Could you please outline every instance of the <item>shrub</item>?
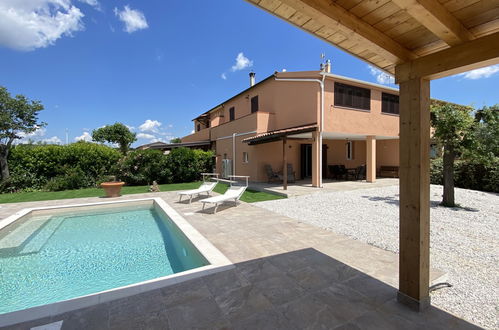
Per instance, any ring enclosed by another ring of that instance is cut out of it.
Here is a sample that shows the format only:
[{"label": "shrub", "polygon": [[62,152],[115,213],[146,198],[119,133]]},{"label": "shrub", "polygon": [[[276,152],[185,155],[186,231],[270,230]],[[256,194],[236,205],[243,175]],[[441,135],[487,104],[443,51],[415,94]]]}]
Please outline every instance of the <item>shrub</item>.
[{"label": "shrub", "polygon": [[[7,192],[29,189],[40,189],[47,188],[54,189],[65,186],[78,188],[91,186],[95,184],[96,178],[112,173],[114,167],[121,155],[118,151],[109,147],[92,143],[78,142],[67,146],[53,145],[19,145],[11,149],[9,160],[9,164],[11,175],[8,185],[1,190]],[[56,181],[46,186],[51,179]]]},{"label": "shrub", "polygon": [[151,184],[155,179],[158,183],[189,182],[200,179],[199,173],[211,171],[213,164],[213,153],[185,148],[174,149],[167,156],[158,150],[133,150],[123,157],[120,152],[107,146],[84,142],[78,142],[66,146],[54,145],[19,145],[11,149],[9,160],[11,179],[0,186],[0,192],[14,192],[24,190],[39,190],[43,189],[53,191],[91,187],[108,180],[110,175],[114,175],[129,185],[144,185]]},{"label": "shrub", "polygon": [[[476,159],[459,160],[454,163],[454,178],[456,187],[484,191],[499,192],[499,158],[495,158],[487,161]],[[443,167],[442,158],[431,160],[430,173],[430,180],[432,184],[437,184],[441,185],[443,181],[442,171]]]},{"label": "shrub", "polygon": [[170,182],[175,183],[198,181],[201,177],[200,173],[205,172],[211,172],[213,165],[213,152],[210,151],[194,150],[186,148],[178,148],[172,150],[168,155],[167,163],[171,173]]},{"label": "shrub", "polygon": [[169,169],[166,165],[166,161],[167,157],[159,150],[136,150],[131,152],[130,152],[118,162],[117,169],[117,175],[119,179],[130,185],[142,185],[151,184],[154,180],[159,183],[163,183],[167,182],[170,175]]}]

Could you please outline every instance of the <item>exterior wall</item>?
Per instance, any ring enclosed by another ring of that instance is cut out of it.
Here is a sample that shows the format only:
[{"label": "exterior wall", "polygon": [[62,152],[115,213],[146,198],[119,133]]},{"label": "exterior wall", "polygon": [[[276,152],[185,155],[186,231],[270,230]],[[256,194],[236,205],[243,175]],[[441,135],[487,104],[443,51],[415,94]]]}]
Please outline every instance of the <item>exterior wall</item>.
[{"label": "exterior wall", "polygon": [[[354,82],[338,80],[326,79],[325,90],[324,131],[365,135],[391,136],[395,137],[399,137],[399,115],[387,114],[381,112],[381,95],[384,90]],[[371,107],[370,111],[334,106],[334,82],[336,81],[350,85],[371,89]],[[386,90],[385,93],[398,94],[398,92]]]},{"label": "exterior wall", "polygon": [[377,143],[376,153],[377,165],[377,170],[382,166],[399,166],[399,140],[378,140]]},{"label": "exterior wall", "polygon": [[348,160],[346,154],[346,140],[326,140],[322,141],[327,145],[327,165],[345,165],[346,168],[353,168],[362,165],[366,163],[366,145],[365,141],[353,141],[353,159]]}]

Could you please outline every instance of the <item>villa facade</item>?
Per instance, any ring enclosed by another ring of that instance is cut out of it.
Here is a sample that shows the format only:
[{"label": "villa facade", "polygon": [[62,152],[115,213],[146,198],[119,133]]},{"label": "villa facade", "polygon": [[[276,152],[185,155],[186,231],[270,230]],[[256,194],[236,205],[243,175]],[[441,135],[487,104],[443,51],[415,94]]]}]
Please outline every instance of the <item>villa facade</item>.
[{"label": "villa facade", "polygon": [[344,165],[347,169],[366,164],[366,181],[375,181],[377,172],[383,166],[399,166],[399,140],[398,89],[331,74],[328,62],[321,71],[278,72],[255,84],[254,73],[250,73],[250,87],[197,117],[193,119],[194,133],[182,138],[182,143],[209,143],[216,154],[216,172],[250,176],[251,181],[264,182],[268,181],[268,164],[276,171],[286,170],[282,164],[290,164],[297,179],[311,178],[313,186],[321,186],[322,180],[330,175],[330,165]]}]

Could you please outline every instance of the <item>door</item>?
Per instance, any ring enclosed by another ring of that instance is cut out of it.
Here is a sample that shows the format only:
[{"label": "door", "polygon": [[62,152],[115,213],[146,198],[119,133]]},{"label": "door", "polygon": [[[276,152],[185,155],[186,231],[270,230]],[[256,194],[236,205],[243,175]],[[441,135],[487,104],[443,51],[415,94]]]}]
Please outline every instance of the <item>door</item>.
[{"label": "door", "polygon": [[310,144],[301,144],[301,178],[308,178],[312,176],[312,145]]},{"label": "door", "polygon": [[[312,144],[301,144],[301,178],[308,178],[312,177]],[[323,178],[327,177],[327,145],[323,143],[322,150],[322,164]]]}]

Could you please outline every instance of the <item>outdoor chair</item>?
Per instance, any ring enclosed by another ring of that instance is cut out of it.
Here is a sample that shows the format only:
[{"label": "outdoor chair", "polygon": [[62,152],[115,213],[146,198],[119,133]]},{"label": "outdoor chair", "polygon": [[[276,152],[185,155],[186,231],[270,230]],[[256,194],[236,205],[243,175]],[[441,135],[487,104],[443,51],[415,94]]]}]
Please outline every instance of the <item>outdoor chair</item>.
[{"label": "outdoor chair", "polygon": [[361,180],[365,179],[366,173],[366,165],[360,165],[355,169],[354,173],[349,174],[352,178],[354,180]]},{"label": "outdoor chair", "polygon": [[330,174],[331,178],[334,179],[338,180],[339,179],[346,179],[347,175],[347,171],[344,165],[329,165],[328,167]]},{"label": "outdoor chair", "polygon": [[268,183],[277,182],[278,182],[281,180],[278,174],[279,173],[274,172],[271,166],[272,165],[266,164],[265,166],[266,174],[267,172]]},{"label": "outdoor chair", "polygon": [[[287,181],[288,183],[292,183],[295,182],[295,172],[294,172],[292,164],[287,163]],[[284,177],[282,171],[280,171],[278,175],[280,181],[283,181]]]},{"label": "outdoor chair", "polygon": [[181,202],[183,196],[190,196],[189,200],[189,204],[190,204],[194,195],[200,196],[198,195],[205,193],[209,196],[217,184],[219,182],[215,181],[213,182],[209,181],[212,176],[216,181],[218,178],[218,173],[202,173],[203,177],[203,182],[199,188],[190,190],[182,191],[178,192],[179,198],[179,202]]},{"label": "outdoor chair", "polygon": [[237,202],[248,187],[248,182],[249,176],[228,176],[232,179],[241,178],[246,178],[246,186],[238,186],[233,184],[237,182],[230,179],[230,186],[228,190],[224,194],[204,199],[200,201],[203,205],[202,210],[204,210],[206,204],[209,203],[215,204],[214,215],[217,211],[218,205],[226,201],[234,200],[235,206],[238,206]]}]

